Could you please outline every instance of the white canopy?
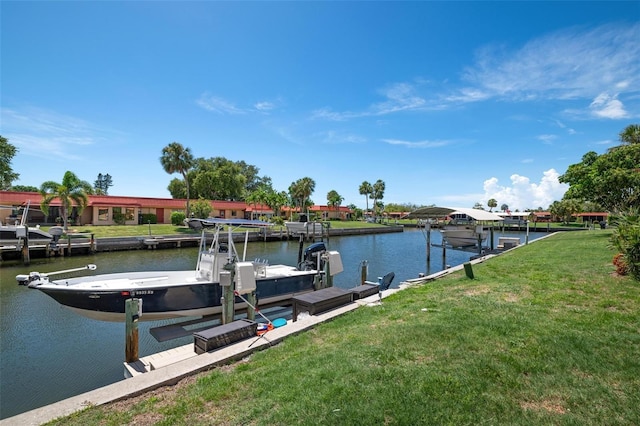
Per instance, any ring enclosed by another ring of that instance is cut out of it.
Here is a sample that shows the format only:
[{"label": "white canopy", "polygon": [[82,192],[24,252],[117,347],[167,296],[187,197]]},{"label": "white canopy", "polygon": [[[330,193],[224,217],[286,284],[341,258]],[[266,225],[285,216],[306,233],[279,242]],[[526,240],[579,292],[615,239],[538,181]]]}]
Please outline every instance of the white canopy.
[{"label": "white canopy", "polygon": [[465,214],[471,218],[480,221],[502,221],[504,218],[494,213],[483,210],[468,208],[446,207],[435,207],[426,207],[415,210],[407,215],[406,217],[410,219],[418,219],[437,218],[447,216],[454,213],[460,213]]}]

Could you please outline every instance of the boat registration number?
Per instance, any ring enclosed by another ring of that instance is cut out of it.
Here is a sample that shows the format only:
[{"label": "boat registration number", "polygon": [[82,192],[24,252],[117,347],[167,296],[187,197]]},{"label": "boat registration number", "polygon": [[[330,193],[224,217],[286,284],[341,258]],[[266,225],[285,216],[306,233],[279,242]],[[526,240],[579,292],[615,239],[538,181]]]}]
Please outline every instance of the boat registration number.
[{"label": "boat registration number", "polygon": [[137,290],[135,291],[131,291],[131,296],[144,295],[149,295],[154,294],[154,290]]}]

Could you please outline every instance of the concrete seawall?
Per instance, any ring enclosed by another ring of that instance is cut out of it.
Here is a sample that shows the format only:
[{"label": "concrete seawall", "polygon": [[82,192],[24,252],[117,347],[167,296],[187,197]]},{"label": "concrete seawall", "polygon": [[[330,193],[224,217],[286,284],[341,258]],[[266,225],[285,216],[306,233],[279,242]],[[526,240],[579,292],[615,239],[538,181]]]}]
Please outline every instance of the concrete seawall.
[{"label": "concrete seawall", "polygon": [[[56,256],[69,256],[75,254],[81,254],[118,251],[148,249],[167,249],[189,247],[198,247],[201,240],[201,234],[176,234],[172,235],[113,237],[94,238],[90,235],[80,234],[74,234],[71,239],[62,238],[55,247],[46,245],[30,247],[30,257],[37,258]],[[310,241],[314,239],[328,238],[342,236],[364,235],[385,233],[402,232],[405,228],[401,225],[365,228],[329,228],[321,235],[304,235],[305,240]],[[248,242],[265,241],[272,241],[297,240],[300,236],[290,234],[285,230],[274,231],[270,230],[266,232],[249,232]],[[20,250],[2,250],[2,260],[20,259]],[[245,242],[245,232],[236,232],[233,236],[234,242]],[[207,243],[211,243],[213,239],[213,234],[206,233]],[[227,241],[227,234],[220,234],[221,241]]]}]

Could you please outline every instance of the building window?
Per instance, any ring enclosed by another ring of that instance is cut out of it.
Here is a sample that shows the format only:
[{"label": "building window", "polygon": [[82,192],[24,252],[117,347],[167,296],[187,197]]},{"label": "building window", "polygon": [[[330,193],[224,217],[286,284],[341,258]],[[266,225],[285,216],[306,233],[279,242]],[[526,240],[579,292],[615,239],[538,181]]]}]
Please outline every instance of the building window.
[{"label": "building window", "polygon": [[107,208],[99,208],[98,211],[98,220],[101,221],[108,221],[109,219],[109,209]]},{"label": "building window", "polygon": [[126,208],[125,219],[126,221],[130,221],[134,220],[134,214],[135,212],[134,208]]},{"label": "building window", "polygon": [[237,212],[234,210],[232,210],[231,213],[231,217],[235,217],[237,216]]}]

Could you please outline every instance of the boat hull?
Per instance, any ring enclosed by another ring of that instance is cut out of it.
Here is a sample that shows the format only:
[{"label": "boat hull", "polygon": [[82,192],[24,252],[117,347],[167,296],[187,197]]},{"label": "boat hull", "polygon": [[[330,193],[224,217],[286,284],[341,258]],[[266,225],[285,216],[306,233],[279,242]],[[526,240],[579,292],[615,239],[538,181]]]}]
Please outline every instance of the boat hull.
[{"label": "boat hull", "polygon": [[461,229],[445,229],[441,230],[443,238],[447,245],[454,247],[464,247],[477,246],[480,239],[481,244],[487,239],[488,233],[486,230],[479,234],[473,229],[459,228]]},{"label": "boat hull", "polygon": [[[113,274],[54,281],[35,287],[62,305],[83,316],[102,321],[125,322],[125,300],[133,298],[142,299],[142,312],[141,321],[149,321],[185,317],[213,315],[221,312],[222,288],[219,283],[195,279],[193,271],[175,271],[170,273],[162,272],[139,272],[128,274]],[[300,271],[290,275],[256,279],[256,293],[258,304],[270,304],[286,300],[296,295],[314,290],[315,271]],[[241,298],[236,297],[236,309],[245,309],[246,305]]]},{"label": "boat hull", "polygon": [[[23,226],[9,226],[0,226],[0,246],[19,246],[25,238],[18,237],[18,233],[25,230]],[[28,227],[29,245],[45,245],[50,243],[53,237],[52,235],[38,228]],[[17,228],[23,228],[19,231]]]}]

